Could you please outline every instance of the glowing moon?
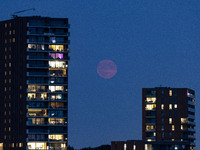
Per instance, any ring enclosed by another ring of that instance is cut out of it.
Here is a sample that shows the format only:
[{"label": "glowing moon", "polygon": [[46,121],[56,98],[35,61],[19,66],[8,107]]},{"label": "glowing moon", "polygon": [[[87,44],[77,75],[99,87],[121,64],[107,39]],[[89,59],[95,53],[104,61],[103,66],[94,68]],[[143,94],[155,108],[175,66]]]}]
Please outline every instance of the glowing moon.
[{"label": "glowing moon", "polygon": [[117,72],[117,67],[115,63],[113,61],[109,60],[103,60],[100,62],[99,63],[97,67],[97,72],[99,76],[105,79],[109,79],[113,77],[114,77]]}]

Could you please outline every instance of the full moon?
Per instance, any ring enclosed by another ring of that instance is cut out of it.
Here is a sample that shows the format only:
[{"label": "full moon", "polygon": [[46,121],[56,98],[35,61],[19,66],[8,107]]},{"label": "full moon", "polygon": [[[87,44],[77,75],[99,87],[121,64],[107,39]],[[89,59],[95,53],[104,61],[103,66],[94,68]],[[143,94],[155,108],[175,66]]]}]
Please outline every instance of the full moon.
[{"label": "full moon", "polygon": [[117,67],[115,63],[111,60],[102,60],[102,62],[101,60],[97,66],[97,72],[99,76],[105,79],[110,79],[115,76],[115,75],[117,72]]}]

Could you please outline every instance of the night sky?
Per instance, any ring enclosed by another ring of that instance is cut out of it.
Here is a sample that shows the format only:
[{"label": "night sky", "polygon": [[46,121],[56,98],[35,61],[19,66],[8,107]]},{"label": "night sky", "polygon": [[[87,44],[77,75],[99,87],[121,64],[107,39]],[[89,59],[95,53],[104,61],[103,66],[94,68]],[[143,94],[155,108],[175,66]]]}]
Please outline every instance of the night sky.
[{"label": "night sky", "polygon": [[[71,51],[70,55],[71,59],[69,63],[69,145],[79,148],[90,146],[93,147],[105,144],[110,144],[111,141],[120,140],[134,140],[142,138],[142,88],[155,87],[163,86],[164,87],[190,88],[196,91],[196,125],[197,150],[200,149],[200,105],[199,101],[200,97],[200,0],[0,0],[0,20],[10,19],[13,12],[35,7],[36,11],[29,11],[19,14],[19,16],[26,16],[39,15],[44,16],[69,18],[71,36],[70,37],[71,42],[70,47]],[[117,73],[112,79],[103,79],[97,73],[97,66],[100,61],[106,59],[114,61],[117,66]]]}]

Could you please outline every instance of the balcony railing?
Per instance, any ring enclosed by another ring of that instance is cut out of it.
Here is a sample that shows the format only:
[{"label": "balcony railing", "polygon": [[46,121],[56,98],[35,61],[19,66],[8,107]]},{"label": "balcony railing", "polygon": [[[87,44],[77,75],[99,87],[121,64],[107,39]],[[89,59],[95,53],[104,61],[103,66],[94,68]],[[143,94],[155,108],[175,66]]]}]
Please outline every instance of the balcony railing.
[{"label": "balcony railing", "polygon": [[43,49],[29,48],[27,46],[27,51],[30,52],[60,52],[65,53],[66,52],[70,52],[70,49],[69,48],[64,50],[64,49],[55,50],[48,48]]}]

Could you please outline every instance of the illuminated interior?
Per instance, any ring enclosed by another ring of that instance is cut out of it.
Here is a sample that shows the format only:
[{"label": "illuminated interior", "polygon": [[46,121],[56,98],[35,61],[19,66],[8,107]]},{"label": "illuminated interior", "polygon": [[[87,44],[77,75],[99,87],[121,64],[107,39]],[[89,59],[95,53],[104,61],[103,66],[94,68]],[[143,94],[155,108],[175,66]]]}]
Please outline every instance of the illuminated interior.
[{"label": "illuminated interior", "polygon": [[47,149],[47,144],[44,142],[28,142],[27,145],[28,145],[28,149],[33,149],[34,150],[38,149],[45,150]]},{"label": "illuminated interior", "polygon": [[146,129],[147,131],[154,130],[155,129],[154,125],[146,125]]},{"label": "illuminated interior", "polygon": [[36,93],[38,94],[34,93],[28,93],[28,96],[29,100],[43,100],[47,99],[47,93]]},{"label": "illuminated interior", "polygon": [[66,69],[59,69],[52,68],[48,69],[50,70],[50,76],[66,76]]},{"label": "illuminated interior", "polygon": [[181,118],[181,123],[187,123],[188,121],[188,119],[186,118]]},{"label": "illuminated interior", "polygon": [[49,45],[49,49],[51,49],[55,51],[64,51],[64,45]]},{"label": "illuminated interior", "polygon": [[28,91],[34,92],[38,92],[36,91],[41,92],[42,92],[46,90],[45,87],[46,86],[34,85],[28,85]]},{"label": "illuminated interior", "polygon": [[67,66],[65,61],[49,61],[49,66],[52,68],[66,68]]},{"label": "illuminated interior", "polygon": [[152,110],[156,108],[156,104],[147,104],[145,108],[145,110]]},{"label": "illuminated interior", "polygon": [[63,53],[49,53],[49,56],[54,59],[63,59]]},{"label": "illuminated interior", "polygon": [[66,143],[50,143],[50,149],[61,150],[66,150]]},{"label": "illuminated interior", "polygon": [[3,150],[3,143],[0,143],[0,150]]},{"label": "illuminated interior", "polygon": [[49,124],[55,125],[58,124],[65,124],[65,119],[63,118],[49,118]]},{"label": "illuminated interior", "polygon": [[49,86],[49,89],[51,92],[62,91],[64,90],[64,86]]},{"label": "illuminated interior", "polygon": [[156,101],[156,97],[147,97],[146,100],[148,103],[155,103]]},{"label": "illuminated interior", "polygon": [[41,124],[45,124],[45,118],[28,118],[28,122],[31,124],[40,125]]},{"label": "illuminated interior", "polygon": [[28,109],[28,115],[31,116],[47,116],[48,114],[47,115],[47,110],[43,109]]},{"label": "illuminated interior", "polygon": [[64,139],[64,136],[60,134],[50,134],[49,136],[48,134],[48,138],[51,140],[54,140],[59,141]]},{"label": "illuminated interior", "polygon": [[55,94],[50,96],[51,98],[51,100],[58,100],[62,99],[62,94]]},{"label": "illuminated interior", "polygon": [[45,50],[45,46],[44,45],[34,44],[28,44],[28,48],[30,49],[39,50]]},{"label": "illuminated interior", "polygon": [[60,102],[51,102],[50,105],[52,108],[63,108],[64,107],[64,103]]}]

